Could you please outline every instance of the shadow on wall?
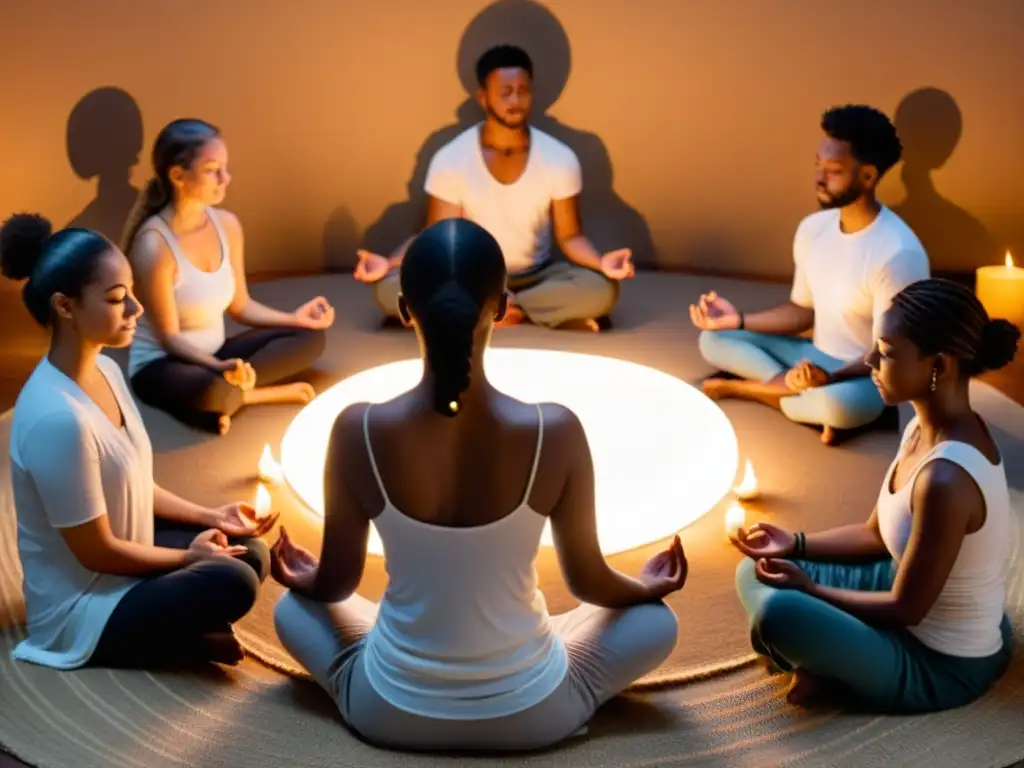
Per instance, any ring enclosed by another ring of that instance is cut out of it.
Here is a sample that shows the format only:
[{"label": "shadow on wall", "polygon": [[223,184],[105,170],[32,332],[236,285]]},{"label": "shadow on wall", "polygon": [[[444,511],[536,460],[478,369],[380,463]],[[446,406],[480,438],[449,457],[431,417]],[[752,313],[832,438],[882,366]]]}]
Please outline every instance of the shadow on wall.
[{"label": "shadow on wall", "polygon": [[[475,99],[476,89],[475,66],[479,56],[495,44],[513,44],[523,47],[534,61],[534,102],[532,124],[568,145],[577,155],[582,166],[583,190],[580,200],[583,229],[600,252],[630,246],[636,265],[650,267],[656,261],[650,228],[641,214],[614,192],[611,160],[606,147],[598,136],[566,125],[546,113],[557,100],[567,84],[571,69],[571,47],[566,31],[551,11],[533,0],[499,0],[484,9],[471,21],[463,34],[457,55],[457,72],[468,96],[456,109],[455,124],[442,128],[427,138],[417,154],[413,171],[407,185],[408,200],[388,207],[377,221],[368,227],[360,247],[382,254],[389,254],[407,238],[421,229],[426,215],[425,179],[429,162],[438,150],[460,133],[483,119],[484,115]],[[326,232],[330,230],[349,236],[358,229],[345,209],[339,209],[332,213],[325,229],[325,243],[341,243],[342,237],[329,238]],[[347,253],[347,260],[342,264],[329,260],[333,249],[328,250],[328,264],[335,268],[351,268],[355,261],[355,247]]]},{"label": "shadow on wall", "polygon": [[68,160],[74,172],[83,180],[96,179],[96,197],[66,225],[93,229],[116,243],[120,241],[124,226],[140,192],[131,183],[132,168],[138,163],[143,146],[143,123],[140,109],[131,95],[116,87],[104,87],[87,93],[73,108],[68,119],[66,137]]},{"label": "shadow on wall", "polygon": [[905,199],[891,208],[915,231],[928,253],[933,273],[950,277],[970,271],[979,266],[1002,262],[1003,251],[985,225],[967,211],[941,195],[935,186],[932,174],[948,161],[962,136],[963,118],[957,103],[948,92],[927,86],[904,96],[895,113],[894,122],[904,147],[901,179],[905,188]]}]

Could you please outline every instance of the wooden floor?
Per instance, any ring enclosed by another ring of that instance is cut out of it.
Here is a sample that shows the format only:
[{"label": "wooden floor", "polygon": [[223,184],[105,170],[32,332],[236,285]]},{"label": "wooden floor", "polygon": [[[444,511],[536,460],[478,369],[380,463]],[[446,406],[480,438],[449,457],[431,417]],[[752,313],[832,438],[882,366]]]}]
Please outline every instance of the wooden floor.
[{"label": "wooden floor", "polygon": [[[0,332],[2,336],[0,343],[0,413],[12,407],[22,386],[47,348],[48,335],[32,321],[22,303],[18,286],[0,278]],[[1014,363],[1000,371],[981,377],[986,381],[1020,404],[1024,405],[1024,346]],[[253,283],[294,276],[290,273],[286,275],[268,274],[249,277]]]}]

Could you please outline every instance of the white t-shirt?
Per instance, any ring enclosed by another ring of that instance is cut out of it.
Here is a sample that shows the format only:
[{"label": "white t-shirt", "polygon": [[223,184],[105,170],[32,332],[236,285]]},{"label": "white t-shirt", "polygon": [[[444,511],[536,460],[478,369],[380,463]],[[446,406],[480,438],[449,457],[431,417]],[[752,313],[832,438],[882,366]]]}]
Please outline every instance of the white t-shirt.
[{"label": "white t-shirt", "polygon": [[486,164],[479,138],[481,125],[476,125],[463,132],[439,150],[430,161],[424,189],[432,197],[462,207],[464,216],[488,230],[501,246],[509,273],[521,272],[551,259],[551,205],[553,201],[574,197],[582,191],[582,172],[578,158],[568,146],[534,127],[530,128],[530,153],[522,175],[512,184],[503,184],[494,178]]},{"label": "white t-shirt", "polygon": [[44,358],[25,385],[15,405],[11,433],[12,490],[16,509],[19,553],[23,569],[28,635],[13,651],[13,658],[59,669],[73,669],[87,664],[117,603],[140,579],[96,573],[83,567],[65,543],[60,532],[106,515],[115,537],[149,546],[154,542],[152,446],[119,366],[109,358],[100,354],[98,366],[109,383],[124,416],[125,429],[116,427],[78,385]]},{"label": "white t-shirt", "polygon": [[878,333],[881,316],[889,308],[893,297],[909,284],[930,277],[928,258],[923,246],[909,226],[884,205],[875,219],[868,227],[849,235],[840,229],[840,211],[834,208],[809,215],[799,224],[794,241],[795,274],[791,294],[792,303],[815,310],[813,341],[818,350],[845,362],[857,361],[871,351]]}]

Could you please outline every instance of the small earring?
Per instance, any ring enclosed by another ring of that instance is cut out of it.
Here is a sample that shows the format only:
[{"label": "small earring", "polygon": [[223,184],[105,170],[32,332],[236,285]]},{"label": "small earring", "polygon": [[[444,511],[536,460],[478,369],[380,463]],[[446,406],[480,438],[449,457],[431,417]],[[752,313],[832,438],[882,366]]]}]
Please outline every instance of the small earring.
[{"label": "small earring", "polygon": [[937,369],[933,369],[931,380],[930,389],[931,392],[935,392],[937,388]]}]

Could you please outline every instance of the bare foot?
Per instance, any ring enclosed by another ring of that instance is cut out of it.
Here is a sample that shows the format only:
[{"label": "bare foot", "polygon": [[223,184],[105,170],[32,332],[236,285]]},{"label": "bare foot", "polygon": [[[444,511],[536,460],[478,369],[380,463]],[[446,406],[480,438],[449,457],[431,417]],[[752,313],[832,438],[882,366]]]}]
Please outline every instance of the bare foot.
[{"label": "bare foot", "polygon": [[205,634],[199,639],[199,648],[209,661],[226,665],[237,665],[244,659],[245,653],[234,633],[230,631],[223,632],[213,632]]},{"label": "bare foot", "polygon": [[825,426],[822,431],[821,440],[823,444],[830,446],[835,445],[838,441],[838,435],[836,430],[830,426]]},{"label": "bare foot", "polygon": [[229,431],[231,424],[231,417],[226,415],[221,415],[218,419],[218,432],[221,436],[225,435]]},{"label": "bare foot", "polygon": [[796,670],[793,674],[786,696],[788,702],[795,706],[804,706],[811,702],[823,692],[824,686],[821,680],[802,670]]},{"label": "bare foot", "polygon": [[719,378],[708,378],[703,381],[702,386],[704,394],[713,400],[723,399],[729,397],[731,393],[734,380]]},{"label": "bare foot", "polygon": [[244,393],[244,401],[246,405],[269,404],[305,404],[313,400],[317,394],[310,384],[303,382],[298,382],[290,384],[257,387]]},{"label": "bare foot", "polygon": [[496,327],[505,327],[517,325],[524,323],[526,319],[525,314],[521,308],[514,304],[509,303],[504,316],[501,320],[495,323]]}]

